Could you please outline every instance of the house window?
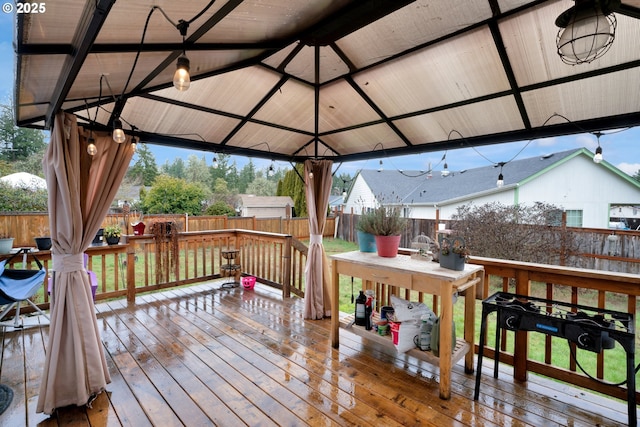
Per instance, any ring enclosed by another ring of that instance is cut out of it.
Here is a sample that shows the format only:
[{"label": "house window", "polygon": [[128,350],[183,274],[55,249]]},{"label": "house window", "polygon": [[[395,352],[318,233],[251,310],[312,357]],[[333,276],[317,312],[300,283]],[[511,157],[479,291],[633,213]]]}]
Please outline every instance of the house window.
[{"label": "house window", "polygon": [[567,223],[566,225],[570,227],[582,227],[583,221],[583,211],[581,210],[567,210],[566,213],[566,219]]}]

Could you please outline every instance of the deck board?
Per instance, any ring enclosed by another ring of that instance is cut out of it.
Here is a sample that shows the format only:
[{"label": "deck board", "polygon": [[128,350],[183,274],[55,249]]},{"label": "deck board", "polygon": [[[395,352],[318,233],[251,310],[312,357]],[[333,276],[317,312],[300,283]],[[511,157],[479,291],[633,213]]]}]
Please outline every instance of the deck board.
[{"label": "deck board", "polygon": [[304,321],[303,316],[304,302],[297,298],[283,300],[277,290],[258,284],[252,292],[241,288],[218,290],[219,282],[208,283],[137,296],[135,304],[114,300],[97,304],[98,322],[112,381],[90,408],[61,408],[51,417],[35,413],[48,327],[30,327],[20,331],[0,330],[3,339],[0,381],[14,389],[14,400],[8,410],[0,416],[0,425],[55,426],[207,426],[364,426],[373,425],[396,426],[626,426],[626,405],[534,376],[525,384],[514,382],[509,367],[501,367],[499,380],[492,377],[492,362],[484,368],[479,402],[472,401],[476,376],[465,374],[462,363],[455,365],[452,374],[452,398],[447,401],[439,399],[438,368],[414,357],[398,354],[373,341],[344,330],[340,331],[340,349],[332,349],[329,337],[330,320]]}]

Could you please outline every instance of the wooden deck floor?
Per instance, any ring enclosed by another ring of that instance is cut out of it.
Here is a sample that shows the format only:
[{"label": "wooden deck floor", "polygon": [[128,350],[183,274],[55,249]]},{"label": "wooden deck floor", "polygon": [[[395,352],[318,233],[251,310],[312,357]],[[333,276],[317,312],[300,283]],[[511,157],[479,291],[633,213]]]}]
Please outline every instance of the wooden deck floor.
[{"label": "wooden deck floor", "polygon": [[35,412],[48,327],[28,327],[21,331],[4,330],[0,382],[12,388],[15,394],[13,402],[0,419],[1,426],[41,425],[46,426],[207,426],[260,426],[347,425],[370,426],[611,426],[626,425],[627,416],[625,404],[577,391],[569,387],[533,377],[525,386],[514,383],[507,368],[501,374],[499,380],[493,380],[491,367],[486,368],[479,402],[473,402],[474,376],[465,374],[461,364],[454,367],[451,401],[438,399],[438,368],[412,358],[390,354],[374,344],[364,347],[362,338],[342,330],[340,350],[331,349],[329,338],[329,321],[305,321],[302,316],[303,300],[297,299],[284,300],[273,290],[258,284],[253,292],[240,289],[215,290],[220,283],[213,282],[139,297],[132,307],[123,300],[101,303],[96,306],[112,381],[91,408],[63,408],[50,418]]}]

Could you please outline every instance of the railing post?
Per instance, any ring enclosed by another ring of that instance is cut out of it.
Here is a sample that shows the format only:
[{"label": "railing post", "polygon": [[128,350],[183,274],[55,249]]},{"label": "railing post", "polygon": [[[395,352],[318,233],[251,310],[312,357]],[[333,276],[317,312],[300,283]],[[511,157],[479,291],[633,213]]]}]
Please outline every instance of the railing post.
[{"label": "railing post", "polygon": [[[518,331],[515,333],[514,352],[514,378],[519,381],[526,381],[528,375],[527,371],[528,349],[528,332],[524,331]],[[531,284],[528,271],[518,269],[520,270],[516,270],[516,294],[528,296],[531,294]]]},{"label": "railing post", "polygon": [[292,241],[292,236],[288,234],[285,238],[284,250],[283,259],[283,298],[290,298],[291,276],[291,271],[292,267],[291,265],[292,259],[291,255]]},{"label": "railing post", "polygon": [[126,269],[126,275],[127,297],[127,301],[131,303],[135,302],[136,291],[135,274],[135,244],[130,243],[127,235],[126,241],[128,245],[127,244],[126,260],[127,258]]}]

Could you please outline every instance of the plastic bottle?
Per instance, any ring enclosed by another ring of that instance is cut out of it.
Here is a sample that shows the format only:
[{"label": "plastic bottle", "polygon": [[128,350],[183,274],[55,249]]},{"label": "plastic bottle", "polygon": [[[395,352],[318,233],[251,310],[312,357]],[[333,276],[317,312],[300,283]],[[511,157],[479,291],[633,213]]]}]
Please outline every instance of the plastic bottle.
[{"label": "plastic bottle", "polygon": [[366,309],[365,311],[366,297],[361,289],[358,296],[355,301],[355,324],[359,326],[366,326]]},{"label": "plastic bottle", "polygon": [[422,322],[420,330],[419,339],[419,346],[421,350],[426,351],[431,350],[431,335],[433,324],[433,320],[429,314],[426,314],[421,317]]}]

